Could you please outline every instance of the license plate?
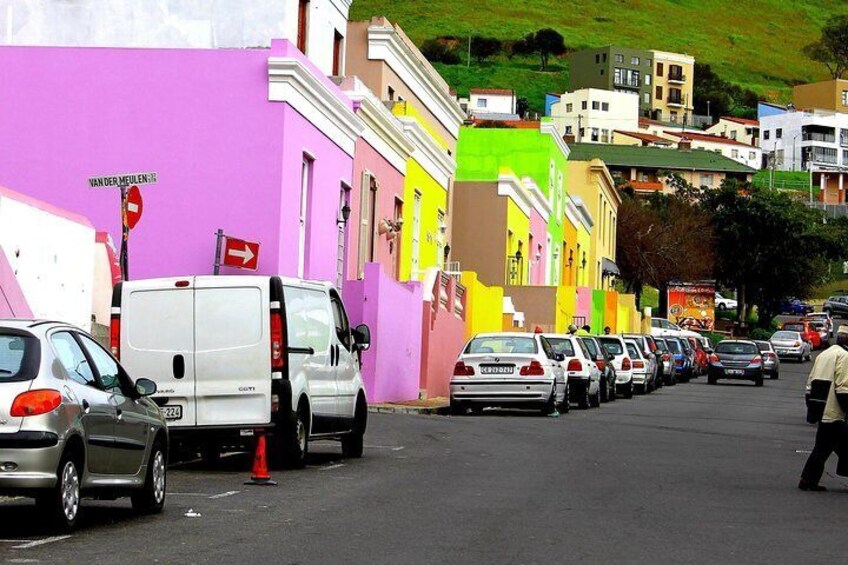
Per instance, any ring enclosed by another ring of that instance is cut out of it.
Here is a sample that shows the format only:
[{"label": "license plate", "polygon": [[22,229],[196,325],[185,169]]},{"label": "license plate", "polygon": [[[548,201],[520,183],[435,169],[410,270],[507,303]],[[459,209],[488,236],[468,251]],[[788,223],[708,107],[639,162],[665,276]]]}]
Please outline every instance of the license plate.
[{"label": "license plate", "polygon": [[744,371],[743,370],[735,369],[727,369],[726,371],[728,375],[743,375]]},{"label": "license plate", "polygon": [[786,350],[779,349],[776,351],[778,355],[785,355],[789,353],[789,352],[790,351]]},{"label": "license plate", "polygon": [[513,374],[514,370],[514,366],[484,366],[486,365],[480,367],[480,374],[494,374],[498,375],[507,374]]},{"label": "license plate", "polygon": [[160,408],[161,413],[166,420],[178,420],[182,419],[182,406],[175,405],[177,406],[164,406]]}]

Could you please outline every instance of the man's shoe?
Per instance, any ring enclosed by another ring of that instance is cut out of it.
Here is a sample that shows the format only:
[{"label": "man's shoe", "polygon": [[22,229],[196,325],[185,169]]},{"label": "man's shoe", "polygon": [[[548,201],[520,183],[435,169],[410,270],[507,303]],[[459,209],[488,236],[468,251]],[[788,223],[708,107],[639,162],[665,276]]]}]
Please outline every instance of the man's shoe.
[{"label": "man's shoe", "polygon": [[824,486],[817,484],[811,484],[802,480],[798,485],[798,488],[803,491],[822,492],[828,490]]}]

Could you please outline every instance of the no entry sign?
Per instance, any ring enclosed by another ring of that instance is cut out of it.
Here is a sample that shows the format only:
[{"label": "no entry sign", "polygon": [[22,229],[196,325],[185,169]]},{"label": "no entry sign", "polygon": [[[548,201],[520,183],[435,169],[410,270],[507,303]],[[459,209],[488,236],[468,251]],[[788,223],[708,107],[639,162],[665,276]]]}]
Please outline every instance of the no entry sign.
[{"label": "no entry sign", "polygon": [[236,268],[248,270],[256,270],[258,265],[258,259],[260,243],[233,238],[226,236],[223,248],[223,257],[220,259],[223,265]]},{"label": "no entry sign", "polygon": [[143,200],[138,186],[133,185],[128,190],[126,202],[126,221],[128,229],[133,229],[137,224],[141,218],[143,209]]}]

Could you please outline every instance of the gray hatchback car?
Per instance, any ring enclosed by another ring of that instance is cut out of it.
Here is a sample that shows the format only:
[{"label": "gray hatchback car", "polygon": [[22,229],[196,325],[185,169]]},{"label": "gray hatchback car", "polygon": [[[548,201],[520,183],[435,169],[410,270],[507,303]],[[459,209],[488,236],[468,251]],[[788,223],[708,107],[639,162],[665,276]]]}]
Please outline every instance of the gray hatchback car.
[{"label": "gray hatchback car", "polygon": [[108,499],[130,496],[135,510],[147,513],[159,512],[164,507],[168,445],[167,425],[156,404],[148,397],[156,391],[155,383],[147,379],[132,381],[112,355],[81,329],[62,323],[41,321],[0,320],[0,495],[35,497],[39,508],[62,529],[71,529],[78,523],[81,496]]}]

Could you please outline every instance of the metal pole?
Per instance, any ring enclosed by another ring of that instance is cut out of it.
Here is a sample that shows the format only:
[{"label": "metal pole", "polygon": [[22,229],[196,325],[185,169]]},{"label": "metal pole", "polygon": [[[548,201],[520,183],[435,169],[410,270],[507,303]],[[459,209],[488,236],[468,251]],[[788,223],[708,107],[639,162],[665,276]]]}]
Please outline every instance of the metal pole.
[{"label": "metal pole", "polygon": [[218,229],[216,233],[216,249],[214,262],[214,266],[213,275],[219,275],[220,267],[220,257],[222,248],[222,244],[224,237],[224,233],[222,229]]},{"label": "metal pole", "polygon": [[127,186],[125,185],[120,186],[121,203],[122,236],[119,260],[122,278],[125,281],[129,280],[128,265],[128,246],[129,230],[127,222]]}]

